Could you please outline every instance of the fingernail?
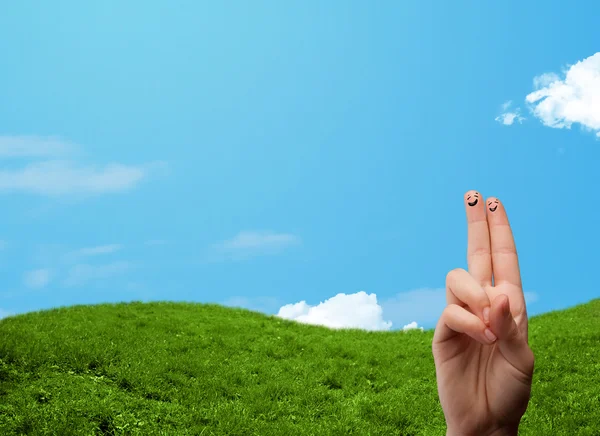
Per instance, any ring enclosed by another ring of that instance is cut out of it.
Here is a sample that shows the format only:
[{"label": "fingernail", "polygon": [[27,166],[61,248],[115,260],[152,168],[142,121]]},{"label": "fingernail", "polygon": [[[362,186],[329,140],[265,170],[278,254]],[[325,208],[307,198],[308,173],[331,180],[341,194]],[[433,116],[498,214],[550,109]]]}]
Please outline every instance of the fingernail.
[{"label": "fingernail", "polygon": [[489,319],[490,309],[489,307],[485,307],[483,310],[483,315],[485,324],[489,325]]},{"label": "fingernail", "polygon": [[494,342],[498,339],[497,338],[491,330],[487,329],[486,328],[485,333],[484,331],[485,335],[489,340],[489,341]]}]

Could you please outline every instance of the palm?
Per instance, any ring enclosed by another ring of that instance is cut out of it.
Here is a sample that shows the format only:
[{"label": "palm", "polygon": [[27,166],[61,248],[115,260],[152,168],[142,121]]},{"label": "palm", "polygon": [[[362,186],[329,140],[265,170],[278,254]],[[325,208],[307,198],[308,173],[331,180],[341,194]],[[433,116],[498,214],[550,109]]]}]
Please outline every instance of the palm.
[{"label": "palm", "polygon": [[[440,399],[448,424],[461,429],[466,434],[483,434],[484,429],[489,429],[502,423],[518,422],[525,411],[529,400],[533,367],[533,353],[530,362],[517,359],[498,341],[486,346],[470,332],[461,333],[438,325],[432,347],[436,368]],[[473,283],[478,283],[482,291],[478,301],[485,299],[492,302],[501,295],[507,295],[510,305],[510,310],[519,332],[527,339],[528,323],[526,309],[515,250],[511,250],[512,234],[507,238],[508,225],[498,226],[501,234],[494,234],[494,225],[475,218],[469,224],[469,274]],[[471,314],[479,316],[482,308],[470,304],[457,296],[449,286],[447,291],[448,303],[460,306]],[[494,321],[497,326],[500,309],[494,305]],[[467,210],[467,214],[475,215],[486,210]],[[504,216],[494,216],[503,225]],[[494,242],[499,254],[494,260]],[[499,283],[493,287],[492,279]]]}]

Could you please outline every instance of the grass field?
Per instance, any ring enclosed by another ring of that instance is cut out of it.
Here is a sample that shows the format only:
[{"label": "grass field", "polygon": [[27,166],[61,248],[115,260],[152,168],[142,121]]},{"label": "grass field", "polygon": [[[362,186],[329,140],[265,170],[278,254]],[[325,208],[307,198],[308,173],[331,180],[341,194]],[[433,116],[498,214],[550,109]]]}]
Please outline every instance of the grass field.
[{"label": "grass field", "polygon": [[[0,434],[65,435],[123,434],[138,435],[445,435],[445,423],[437,395],[434,364],[431,349],[433,331],[371,332],[356,330],[333,330],[318,326],[305,325],[254,312],[215,305],[159,302],[153,303],[135,302],[61,308],[10,317],[0,321]],[[521,435],[600,435],[600,298],[583,305],[530,318],[530,342],[536,358],[532,398],[519,430]]]}]

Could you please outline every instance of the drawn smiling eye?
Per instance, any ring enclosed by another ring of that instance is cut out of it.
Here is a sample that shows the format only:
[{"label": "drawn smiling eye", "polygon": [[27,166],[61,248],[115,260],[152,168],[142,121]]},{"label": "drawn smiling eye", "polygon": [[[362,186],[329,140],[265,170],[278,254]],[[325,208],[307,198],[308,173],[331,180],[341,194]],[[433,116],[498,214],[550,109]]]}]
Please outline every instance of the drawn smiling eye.
[{"label": "drawn smiling eye", "polygon": [[490,201],[488,204],[488,205],[490,212],[495,212],[497,209],[499,203],[497,199],[496,200]]},{"label": "drawn smiling eye", "polygon": [[476,191],[473,195],[469,195],[467,198],[467,204],[472,207],[476,205],[478,203],[479,195]]}]

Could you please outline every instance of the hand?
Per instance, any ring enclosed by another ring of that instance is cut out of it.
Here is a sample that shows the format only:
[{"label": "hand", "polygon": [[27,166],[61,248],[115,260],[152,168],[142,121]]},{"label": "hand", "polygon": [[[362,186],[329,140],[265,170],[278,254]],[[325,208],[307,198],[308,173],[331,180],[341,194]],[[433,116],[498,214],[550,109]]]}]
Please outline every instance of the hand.
[{"label": "hand", "polygon": [[[534,355],[528,344],[528,321],[515,244],[504,206],[494,197],[484,202],[480,192],[470,191],[465,194],[468,229],[468,272],[459,268],[448,273],[446,284],[447,305],[437,324],[432,345],[440,401],[445,415],[449,435],[517,435],[519,423],[527,408],[530,397],[534,363]],[[489,339],[484,333],[489,329],[496,336]],[[489,309],[489,322],[486,322],[487,309]]]}]

